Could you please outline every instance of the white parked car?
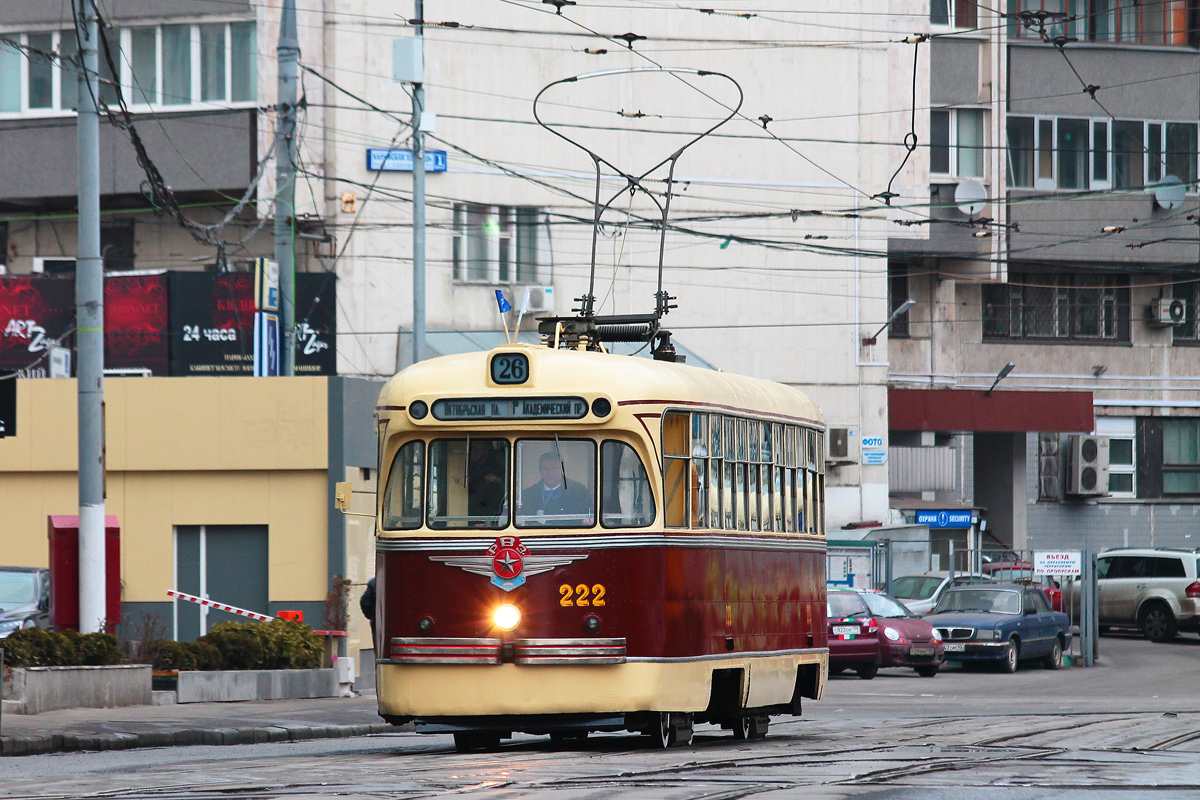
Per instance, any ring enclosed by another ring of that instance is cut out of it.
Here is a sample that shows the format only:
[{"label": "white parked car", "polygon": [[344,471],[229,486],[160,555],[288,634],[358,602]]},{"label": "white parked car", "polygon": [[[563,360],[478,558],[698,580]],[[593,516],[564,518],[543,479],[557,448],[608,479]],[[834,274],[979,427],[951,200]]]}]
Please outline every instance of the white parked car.
[{"label": "white parked car", "polygon": [[955,573],[952,580],[948,571],[928,571],[917,575],[910,575],[897,578],[891,583],[891,595],[899,600],[915,614],[926,614],[931,611],[946,588],[950,586],[959,586],[977,583],[994,583],[993,578],[979,573]]}]

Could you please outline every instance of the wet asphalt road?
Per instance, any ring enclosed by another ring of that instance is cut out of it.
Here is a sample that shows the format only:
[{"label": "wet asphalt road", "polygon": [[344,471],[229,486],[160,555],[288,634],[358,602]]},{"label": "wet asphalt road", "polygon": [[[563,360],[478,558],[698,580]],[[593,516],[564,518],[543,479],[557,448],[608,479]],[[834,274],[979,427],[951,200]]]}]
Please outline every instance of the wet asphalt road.
[{"label": "wet asphalt road", "polygon": [[351,739],[224,747],[199,747],[11,758],[0,761],[0,797],[195,800],[242,798],[571,798],[639,797],[678,800],[893,798],[900,800],[1120,800],[1200,797],[1200,638],[1187,635],[1168,645],[1119,636],[1103,638],[1100,667],[1049,671],[1027,664],[1015,675],[948,668],[930,680],[906,670],[886,670],[869,682],[850,675],[831,678],[825,700],[807,703],[804,718],[774,718],[766,740],[736,743],[728,732],[700,725],[692,747],[660,751],[633,734],[597,735],[568,749],[544,738],[520,737],[491,754],[456,755],[449,737],[398,733]]}]

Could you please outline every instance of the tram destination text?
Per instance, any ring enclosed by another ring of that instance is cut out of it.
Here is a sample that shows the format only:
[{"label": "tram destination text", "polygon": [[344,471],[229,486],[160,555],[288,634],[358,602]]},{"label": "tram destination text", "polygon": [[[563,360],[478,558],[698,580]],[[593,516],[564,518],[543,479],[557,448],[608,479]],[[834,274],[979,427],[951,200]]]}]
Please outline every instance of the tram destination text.
[{"label": "tram destination text", "polygon": [[432,413],[436,419],[444,421],[498,420],[557,419],[582,419],[587,413],[589,404],[581,397],[525,397],[521,398],[477,398],[443,399],[435,401],[432,406]]}]

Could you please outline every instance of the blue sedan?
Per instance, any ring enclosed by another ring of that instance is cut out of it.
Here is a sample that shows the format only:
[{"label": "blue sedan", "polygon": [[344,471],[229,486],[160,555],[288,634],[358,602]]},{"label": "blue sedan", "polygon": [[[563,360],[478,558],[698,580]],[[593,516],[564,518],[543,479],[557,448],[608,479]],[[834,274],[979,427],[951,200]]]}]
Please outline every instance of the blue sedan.
[{"label": "blue sedan", "polygon": [[1046,669],[1056,669],[1062,664],[1062,654],[1070,642],[1071,632],[1068,616],[1051,609],[1041,589],[1014,584],[957,586],[945,591],[927,619],[939,632],[944,643],[946,660],[964,662],[993,662],[1008,674],[1016,671],[1020,660],[1039,658]]}]

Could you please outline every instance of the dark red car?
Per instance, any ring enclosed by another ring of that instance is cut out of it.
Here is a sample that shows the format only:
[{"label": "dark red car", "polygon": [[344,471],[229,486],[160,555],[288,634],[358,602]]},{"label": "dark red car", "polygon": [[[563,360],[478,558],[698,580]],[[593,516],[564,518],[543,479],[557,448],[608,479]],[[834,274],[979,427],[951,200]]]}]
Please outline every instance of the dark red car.
[{"label": "dark red car", "polygon": [[914,614],[898,600],[880,592],[870,591],[859,591],[860,596],[867,606],[879,629],[880,667],[912,667],[921,677],[934,677],[944,662],[944,650],[942,641],[935,628],[928,621]]},{"label": "dark red car", "polygon": [[851,668],[863,679],[873,679],[878,672],[881,657],[879,628],[867,605],[857,591],[830,587],[827,592],[827,636],[830,653],[829,670],[831,674],[837,674]]}]

